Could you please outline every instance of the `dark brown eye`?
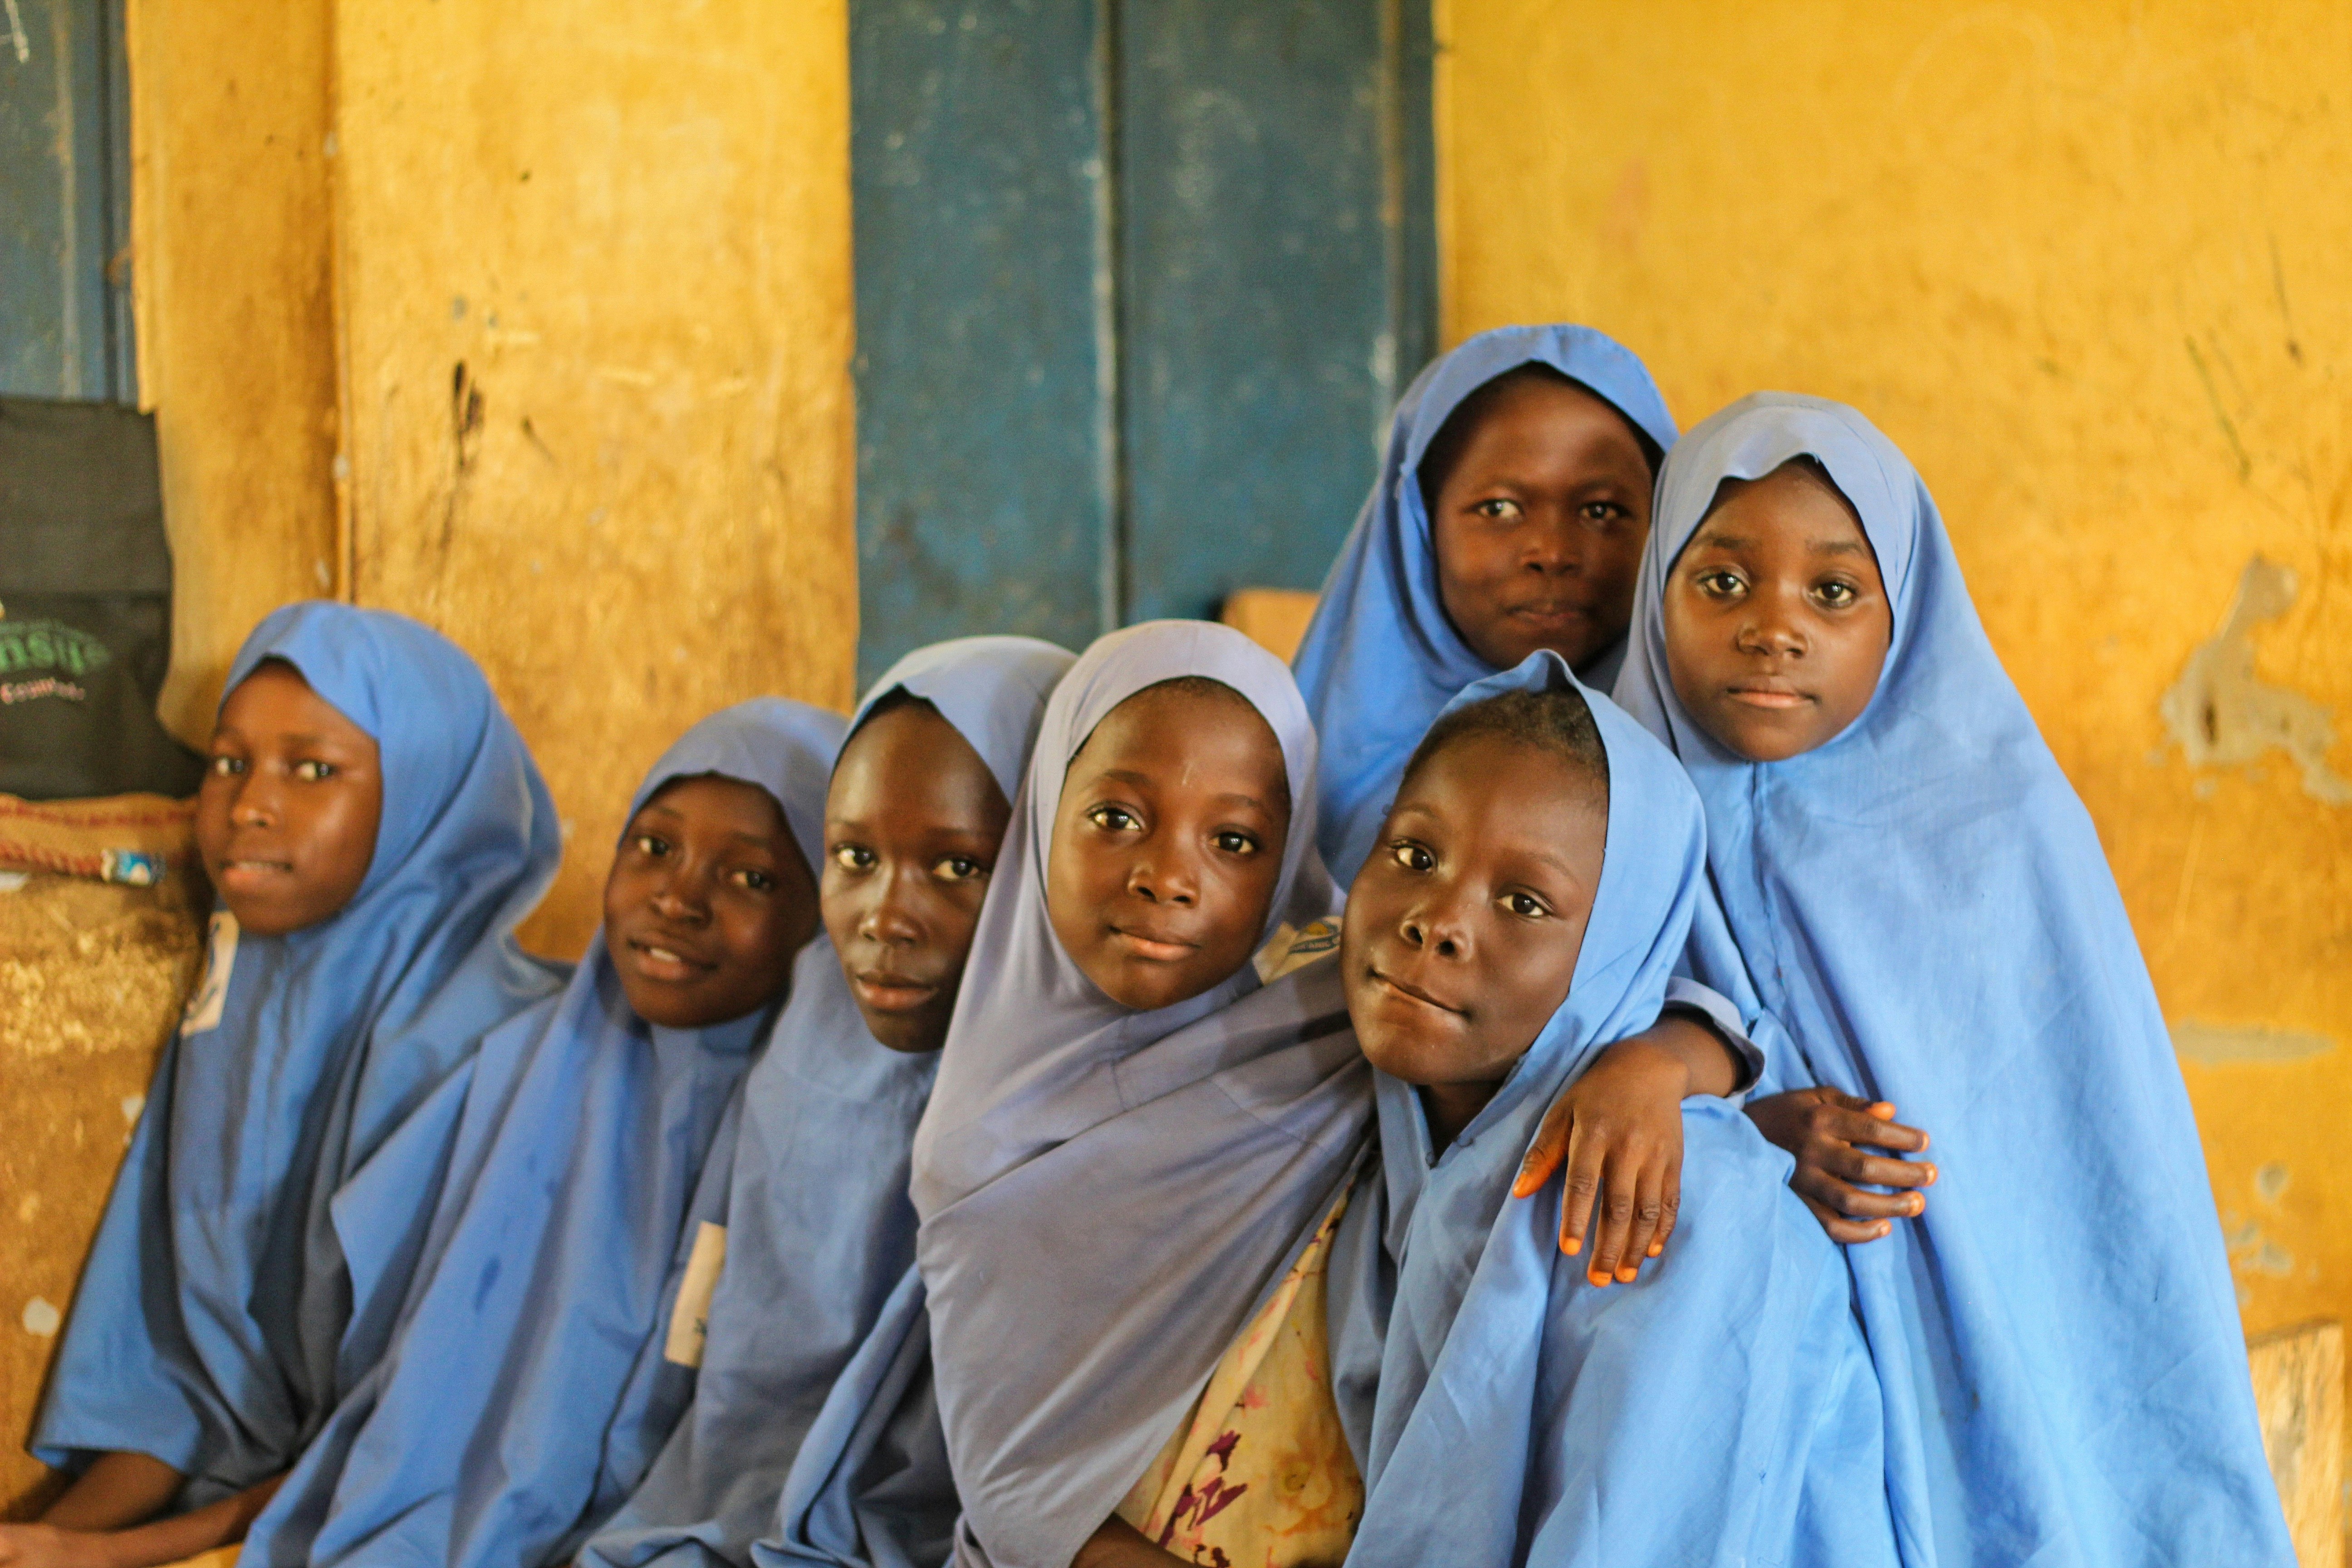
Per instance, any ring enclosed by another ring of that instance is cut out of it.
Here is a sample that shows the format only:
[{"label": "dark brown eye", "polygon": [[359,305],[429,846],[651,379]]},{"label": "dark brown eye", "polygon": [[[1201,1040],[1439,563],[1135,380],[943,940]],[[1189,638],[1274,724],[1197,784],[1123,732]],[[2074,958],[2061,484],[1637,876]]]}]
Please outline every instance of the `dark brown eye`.
[{"label": "dark brown eye", "polygon": [[966,881],[987,876],[988,868],[970,857],[951,856],[941,860],[934,868],[934,874],[941,880],[954,882]]},{"label": "dark brown eye", "polygon": [[865,846],[844,842],[833,847],[832,856],[834,862],[846,871],[863,871],[870,869],[876,863],[877,858],[872,850]]},{"label": "dark brown eye", "polygon": [[1505,904],[1514,915],[1527,919],[1548,918],[1551,912],[1543,903],[1525,892],[1513,892],[1506,896]]},{"label": "dark brown eye", "polygon": [[1425,847],[1410,840],[1398,840],[1391,847],[1391,854],[1396,863],[1407,869],[1417,872],[1426,872],[1433,868],[1435,859]]},{"label": "dark brown eye", "polygon": [[735,879],[739,884],[755,892],[764,892],[776,887],[775,878],[762,870],[748,868],[736,872]]},{"label": "dark brown eye", "polygon": [[667,841],[655,835],[640,834],[632,840],[632,845],[638,852],[650,858],[658,858],[666,856],[671,847]]},{"label": "dark brown eye", "polygon": [[1239,856],[1255,854],[1261,847],[1255,838],[1239,830],[1227,829],[1217,832],[1213,841],[1217,848],[1225,853]]},{"label": "dark brown eye", "polygon": [[1831,582],[1820,584],[1816,591],[1817,595],[1827,606],[1833,608],[1843,608],[1856,601],[1858,595],[1854,588],[1845,583]]},{"label": "dark brown eye", "polygon": [[1139,820],[1131,813],[1117,805],[1104,805],[1093,808],[1087,814],[1087,819],[1105,831],[1115,832],[1129,831],[1140,826]]}]

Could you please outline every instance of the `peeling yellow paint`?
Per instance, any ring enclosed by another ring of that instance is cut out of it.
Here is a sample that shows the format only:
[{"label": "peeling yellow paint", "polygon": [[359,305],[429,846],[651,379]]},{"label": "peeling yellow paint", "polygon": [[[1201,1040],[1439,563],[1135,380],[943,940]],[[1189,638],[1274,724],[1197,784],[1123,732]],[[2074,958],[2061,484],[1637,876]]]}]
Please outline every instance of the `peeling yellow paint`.
[{"label": "peeling yellow paint", "polygon": [[2277,620],[2292,607],[2298,588],[2294,572],[2257,555],[2246,564],[2220,632],[2195,648],[2177,682],[2163,694],[2158,708],[2172,736],[2192,766],[2226,766],[2252,764],[2273,747],[2285,752],[2300,769],[2305,792],[2328,805],[2352,805],[2352,783],[2332,770],[2326,758],[2335,738],[2330,710],[2298,692],[2265,682],[2256,674],[2252,634],[2257,624]]}]

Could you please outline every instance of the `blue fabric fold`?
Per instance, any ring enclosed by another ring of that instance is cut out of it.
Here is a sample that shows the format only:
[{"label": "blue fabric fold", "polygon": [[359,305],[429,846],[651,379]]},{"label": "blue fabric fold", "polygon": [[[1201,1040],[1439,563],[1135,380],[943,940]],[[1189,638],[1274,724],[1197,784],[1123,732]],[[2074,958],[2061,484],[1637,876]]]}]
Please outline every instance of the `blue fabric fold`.
[{"label": "blue fabric fold", "polygon": [[[1376,1071],[1380,1161],[1360,1180],[1335,1240],[1328,1283],[1335,1393],[1367,1487],[1350,1565],[1823,1563],[1892,1563],[1895,1546],[1882,1489],[1876,1393],[1835,1249],[1784,1184],[1791,1164],[1725,1101],[1687,1105],[1680,1221],[1665,1255],[1632,1284],[1594,1289],[1558,1247],[1559,1187],[1534,1200],[1510,1201],[1509,1190],[1547,1107],[1606,1045],[1654,1021],[1699,900],[1706,834],[1697,798],[1671,755],[1603,697],[1586,691],[1609,755],[1610,808],[1602,875],[1568,998],[1488,1103],[1445,1149],[1435,1150],[1416,1089]],[[1508,689],[1568,688],[1574,679],[1558,655],[1539,651],[1517,668],[1468,687],[1462,704]]]},{"label": "blue fabric fold", "polygon": [[185,1474],[179,1504],[194,1507],[283,1471],[375,1360],[407,1286],[452,1129],[408,1133],[419,1154],[408,1185],[377,1204],[351,1184],[471,1056],[483,1034],[557,990],[569,970],[524,954],[512,935],[553,878],[562,846],[554,806],[525,745],[471,658],[443,637],[400,615],[316,601],[278,609],[249,636],[230,668],[228,692],[270,658],[291,665],[316,693],[378,743],[383,799],[374,851],[359,893],[331,921],[278,938],[239,931],[226,910],[217,913],[205,996],[218,995],[216,1022],[198,1006],[165,1049],[83,1277],[31,1447],[46,1462],[78,1469],[104,1451],[144,1452]]},{"label": "blue fabric fold", "polygon": [[[1846,1253],[1886,1404],[1887,1483],[1909,1564],[2289,1563],[2294,1559],[2260,1440],[2231,1281],[2194,1121],[2158,1004],[2095,829],[1982,631],[1933,500],[1903,454],[1855,410],[1811,397],[1759,393],[1695,429],[1665,464],[1619,699],[1679,756],[1706,805],[1712,878],[1732,940],[1795,1046],[1773,1074],[1785,1086],[1818,1083],[1895,1103],[1902,1121],[1927,1130],[1940,1174],[1922,1216]],[[1668,574],[1726,478],[1757,479],[1799,455],[1817,458],[1860,515],[1893,605],[1893,637],[1876,694],[1846,732],[1814,751],[1776,763],[1750,764],[1705,734],[1676,700],[1666,663],[1662,604]]]},{"label": "blue fabric fold", "polygon": [[[451,1079],[430,1110],[457,1127],[444,1194],[428,1232],[421,1268],[385,1356],[341,1405],[249,1533],[242,1560],[249,1564],[429,1563],[443,1568],[515,1568],[563,1563],[639,1483],[694,1390],[695,1367],[667,1356],[685,1269],[708,1226],[726,1224],[741,1080],[773,1016],[766,1010],[698,1031],[650,1026],[630,1009],[600,931],[568,988],[489,1035],[460,1083]],[[759,785],[776,798],[812,870],[821,864],[823,802],[843,720],[803,704],[763,698],[723,710],[694,727],[653,767],[629,810],[672,779],[716,774]]]},{"label": "blue fabric fold", "polygon": [[[1413,748],[1440,712],[1466,685],[1498,672],[1464,641],[1443,607],[1432,527],[1419,481],[1424,451],[1457,407],[1482,385],[1526,363],[1548,364],[1610,404],[1664,451],[1675,446],[1676,429],[1652,376],[1634,354],[1598,331],[1577,325],[1502,327],[1473,336],[1425,368],[1408,389],[1393,415],[1378,479],[1324,584],[1319,602],[1293,664],[1319,741],[1319,845],[1330,874],[1344,889],[1363,863]],[[1591,684],[1605,690],[1622,651],[1612,647],[1587,671]]]},{"label": "blue fabric fold", "polygon": [[[733,1158],[725,1268],[710,1304],[706,1347],[691,1405],[641,1487],[583,1549],[580,1561],[602,1568],[750,1563],[753,1542],[773,1524],[785,1477],[835,1382],[913,1271],[916,1218],[907,1194],[909,1146],[938,1066],[937,1053],[902,1054],[875,1040],[859,1015],[832,943],[821,935],[797,962],[789,1002],[745,1084],[742,1127]],[[850,721],[852,734],[882,699],[900,690],[927,701],[971,744],[1010,800],[1014,795],[1047,698],[1073,657],[1035,638],[992,637],[954,640],[915,651],[883,675]],[[919,1282],[912,1312],[922,1315]]]}]

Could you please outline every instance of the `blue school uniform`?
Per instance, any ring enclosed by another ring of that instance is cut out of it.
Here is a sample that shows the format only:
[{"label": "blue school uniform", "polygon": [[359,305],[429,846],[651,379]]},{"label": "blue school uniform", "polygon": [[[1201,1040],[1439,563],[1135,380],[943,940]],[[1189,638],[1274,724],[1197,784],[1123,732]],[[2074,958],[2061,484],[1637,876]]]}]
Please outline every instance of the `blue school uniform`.
[{"label": "blue school uniform", "polygon": [[[752,1542],[772,1526],[786,1475],[834,1383],[913,1273],[916,1217],[907,1194],[909,1146],[939,1064],[939,1053],[900,1053],[874,1039],[858,1012],[831,942],[821,934],[797,963],[790,1001],[746,1083],[729,1195],[725,1268],[709,1307],[708,1337],[692,1403],[643,1484],[581,1553],[580,1562],[606,1568],[750,1563]],[[880,678],[851,722],[852,734],[882,699],[900,690],[926,700],[973,746],[1009,800],[1015,795],[1045,703],[1073,656],[1037,639],[993,636],[946,642],[912,653]]]},{"label": "blue school uniform", "polygon": [[[1706,806],[1710,878],[1745,968],[1794,1040],[1770,1071],[1776,1088],[1819,1083],[1895,1104],[1902,1120],[1929,1131],[1940,1176],[1920,1217],[1845,1252],[1886,1405],[1886,1479],[1907,1564],[2287,1563],[2294,1561],[2257,1428],[2240,1326],[2195,1125],[2156,997],[2093,825],[2042,740],[1978,621],[1937,511],[1917,474],[1894,446],[1854,410],[1814,398],[1759,393],[1716,415],[1686,437],[1665,464],[1619,699],[1680,757]],[[1846,731],[1813,752],[1753,764],[1716,742],[1682,708],[1670,680],[1661,605],[1669,572],[1727,478],[1755,479],[1801,455],[1817,458],[1860,516],[1893,605],[1893,636],[1875,695]]]},{"label": "blue school uniform", "polygon": [[[249,1533],[242,1560],[252,1567],[398,1562],[470,1568],[562,1563],[638,1484],[691,1394],[702,1344],[689,1280],[707,1292],[727,1215],[731,1150],[741,1111],[738,1089],[772,1016],[764,1011],[701,1030],[649,1026],[630,1009],[600,932],[568,988],[487,1037],[470,1069],[423,1110],[457,1127],[444,1200],[433,1218],[425,1258],[384,1359],[340,1406]],[[807,865],[821,866],[823,800],[843,721],[803,704],[766,698],[725,710],[694,727],[653,768],[631,805],[631,815],[669,780],[715,773],[761,786],[778,801]]]},{"label": "blue school uniform", "polygon": [[[1697,801],[1673,758],[1605,699],[1586,693],[1608,752],[1610,808],[1602,875],[1567,999],[1479,1114],[1443,1151],[1434,1148],[1416,1089],[1375,1071],[1380,1157],[1359,1182],[1335,1240],[1328,1279],[1333,1385],[1367,1490],[1350,1568],[1443,1563],[1465,1568],[1626,1563],[1892,1564],[1895,1547],[1880,1476],[1878,1395],[1834,1247],[1785,1184],[1791,1164],[1724,1100],[1688,1103],[1678,1226],[1664,1255],[1631,1284],[1595,1289],[1559,1249],[1559,1189],[1524,1202],[1507,1195],[1545,1110],[1605,1046],[1654,1022],[1701,895],[1706,837]],[[1544,652],[1461,693],[1462,704],[1509,689],[1568,688],[1572,677],[1556,654]]]},{"label": "blue school uniform", "polygon": [[176,1037],[166,1047],[82,1279],[31,1446],[46,1462],[78,1470],[106,1451],[143,1452],[184,1474],[178,1506],[195,1507],[283,1471],[380,1353],[424,1236],[415,1187],[389,1207],[371,1206],[350,1184],[492,1028],[557,989],[567,971],[523,953],[512,931],[545,891],[561,855],[553,805],[526,747],[472,659],[443,637],[402,616],[319,601],[286,606],[264,618],[231,665],[230,692],[268,658],[290,664],[318,695],[377,742],[383,791],[375,847],[361,889],[331,920],[278,938],[242,932],[226,909],[213,916],[209,969]]}]

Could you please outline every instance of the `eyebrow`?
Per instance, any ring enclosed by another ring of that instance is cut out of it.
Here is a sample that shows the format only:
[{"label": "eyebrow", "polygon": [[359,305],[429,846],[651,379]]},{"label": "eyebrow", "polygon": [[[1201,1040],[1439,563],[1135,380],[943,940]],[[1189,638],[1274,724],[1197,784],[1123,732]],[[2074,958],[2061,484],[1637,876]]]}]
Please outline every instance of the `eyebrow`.
[{"label": "eyebrow", "polygon": [[[778,835],[757,833],[740,829],[728,829],[729,836],[737,841],[767,848],[774,847]],[[637,814],[639,817],[657,816],[673,821],[687,821],[685,815],[673,806],[656,801],[647,805]]]},{"label": "eyebrow", "polygon": [[[1860,539],[1813,539],[1807,542],[1808,552],[1814,554],[1862,554],[1869,552],[1868,542]],[[1735,551],[1751,548],[1755,542],[1751,539],[1711,529],[1699,534],[1693,542],[1700,546]]]},{"label": "eyebrow", "polygon": [[[1148,775],[1130,769],[1108,769],[1096,776],[1102,781],[1116,781],[1149,788],[1158,783]],[[1229,792],[1213,797],[1217,804],[1246,805],[1263,812],[1270,812],[1270,808],[1261,798],[1241,792]]]}]

